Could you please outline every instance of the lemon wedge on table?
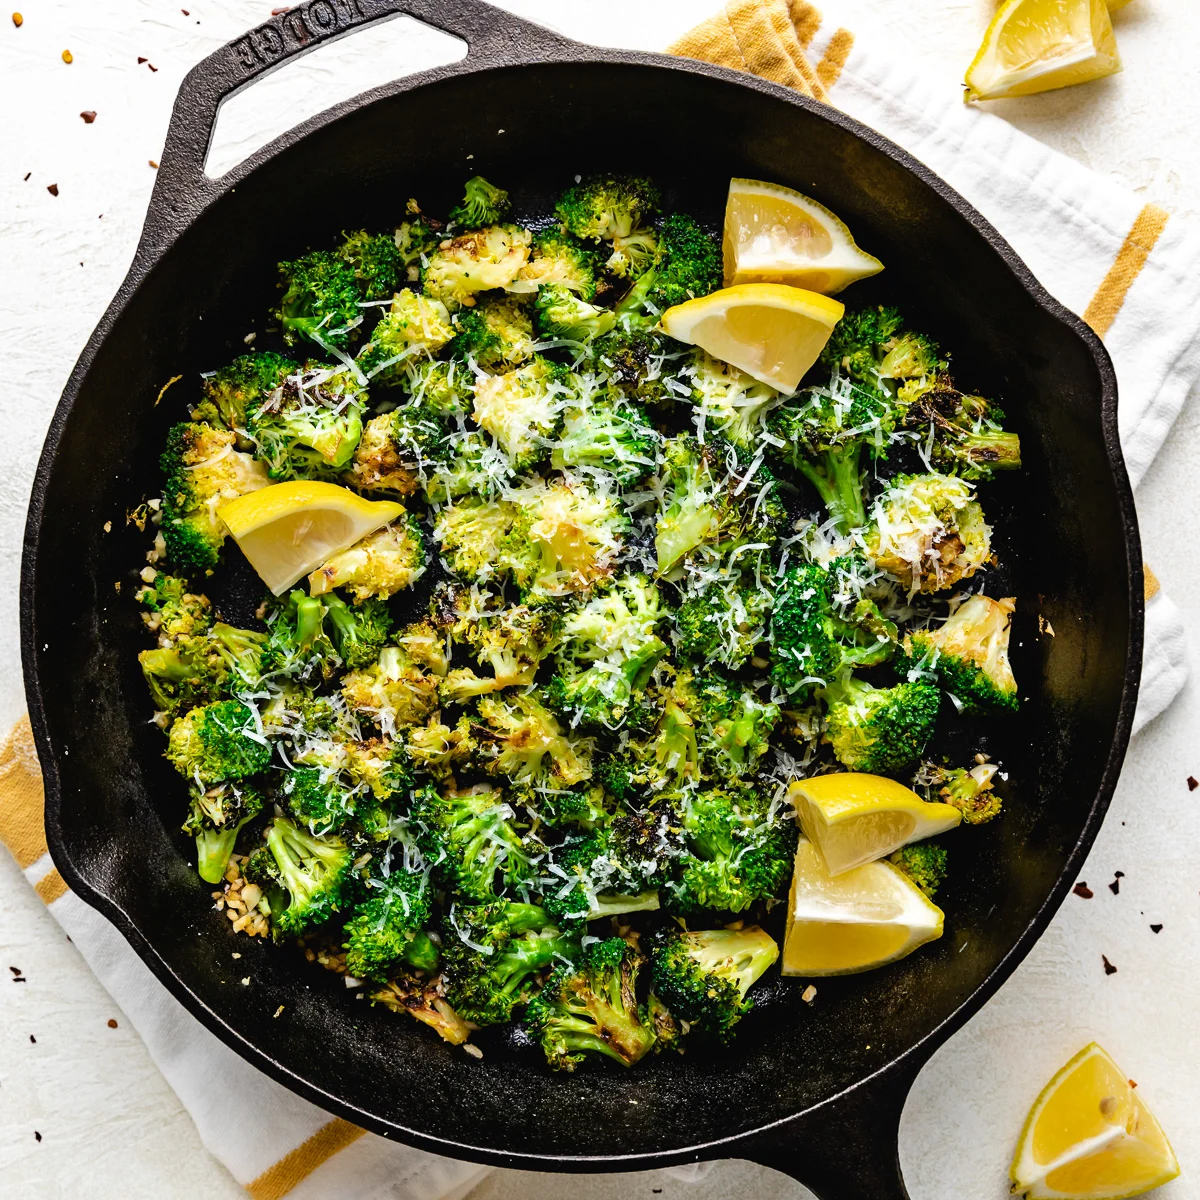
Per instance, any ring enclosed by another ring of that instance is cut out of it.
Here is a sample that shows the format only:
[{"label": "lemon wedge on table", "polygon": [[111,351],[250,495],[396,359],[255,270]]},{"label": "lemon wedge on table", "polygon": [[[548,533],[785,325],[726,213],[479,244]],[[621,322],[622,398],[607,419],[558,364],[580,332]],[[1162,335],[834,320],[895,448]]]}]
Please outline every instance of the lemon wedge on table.
[{"label": "lemon wedge on table", "polygon": [[1120,71],[1121,65],[1115,36],[1104,0],[1005,0],[991,21],[981,46],[965,78],[967,101],[985,100],[1027,95],[1094,80]]},{"label": "lemon wedge on table", "polygon": [[943,934],[943,914],[903,872],[888,862],[871,862],[835,876],[830,874],[816,846],[802,838],[797,849],[781,966],[783,975],[822,976],[857,973],[892,963]]},{"label": "lemon wedge on table", "polygon": [[661,317],[662,330],[676,340],[701,347],[715,357],[742,370],[759,381],[788,394],[794,391],[804,373],[814,364],[845,308],[841,303],[812,291],[774,283],[748,283],[726,288],[670,308]]},{"label": "lemon wedge on table", "polygon": [[903,845],[935,836],[961,823],[961,812],[952,806],[924,801],[912,790],[886,777],[862,773],[838,772],[791,783],[789,793],[805,836],[815,845],[831,874],[835,876],[888,855]]},{"label": "lemon wedge on table", "polygon": [[1179,1164],[1162,1129],[1112,1058],[1097,1043],[1091,1043],[1074,1057],[1051,1079],[1035,1102],[1027,1118],[1010,1171],[1014,1192],[1034,1200],[1123,1200],[1162,1185],[1179,1175]]},{"label": "lemon wedge on table", "polygon": [[723,244],[726,286],[755,282],[775,282],[830,295],[883,269],[883,262],[859,249],[847,225],[823,204],[782,185],[735,177],[730,183],[724,222]]},{"label": "lemon wedge on table", "polygon": [[254,569],[276,596],[336,555],[405,512],[401,504],[388,501],[371,502],[338,485],[323,482],[295,481],[272,485],[240,497],[216,510]]}]

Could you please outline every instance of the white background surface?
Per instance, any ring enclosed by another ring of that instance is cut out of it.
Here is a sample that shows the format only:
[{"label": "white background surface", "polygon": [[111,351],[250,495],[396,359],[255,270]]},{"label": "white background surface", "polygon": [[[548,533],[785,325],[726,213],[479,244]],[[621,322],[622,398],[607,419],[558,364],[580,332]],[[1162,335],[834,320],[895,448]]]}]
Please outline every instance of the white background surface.
[{"label": "white background surface", "polygon": [[[1102,1041],[1137,1081],[1175,1143],[1185,1177],[1161,1193],[1165,1200],[1200,1198],[1200,1055],[1195,988],[1200,971],[1200,792],[1189,794],[1185,777],[1200,774],[1200,698],[1194,685],[1135,741],[1108,819],[1082,876],[1096,891],[1091,902],[1070,897],[1038,947],[996,998],[926,1067],[909,1101],[902,1129],[902,1156],[913,1200],[1000,1200],[1008,1155],[1028,1104],[1054,1069],[1092,1037]],[[76,356],[118,284],[133,253],[178,79],[202,55],[270,15],[269,0],[19,0],[26,20],[21,30],[0,17],[0,337],[5,349],[0,421],[7,469],[0,473],[0,726],[21,713],[16,591],[25,504],[43,431]],[[0,856],[0,1196],[90,1200],[245,1196],[210,1156],[141,1045],[7,856]],[[1115,17],[1126,73],[1089,87],[993,106],[1021,128],[1181,214],[1195,214],[1200,194],[1200,100],[1193,55],[1200,42],[1200,11],[1186,0],[1136,0]],[[1147,557],[1187,620],[1193,645],[1200,644],[1200,506],[1194,468],[1200,460],[1200,412],[1186,410],[1138,494]],[[325,51],[298,81],[281,74],[241,99],[223,127],[232,160],[297,118],[398,72],[399,45],[411,52],[414,33],[394,24]],[[861,36],[872,27],[953,95],[985,25],[987,0],[841,0],[837,15]],[[658,1174],[567,1178],[497,1173],[474,1194],[479,1200],[648,1197],[711,1200],[735,1194],[777,1200],[808,1195],[798,1184],[744,1163],[725,1163],[691,1186]],[[585,40],[655,49],[709,13],[715,0],[523,0],[508,7]],[[425,63],[455,56],[427,32],[419,40]],[[1116,869],[1125,872],[1119,897],[1106,888]],[[10,983],[9,964],[23,968],[28,983]],[[76,115],[85,108],[100,114],[90,127]],[[1106,978],[1101,953],[1120,969]]]}]

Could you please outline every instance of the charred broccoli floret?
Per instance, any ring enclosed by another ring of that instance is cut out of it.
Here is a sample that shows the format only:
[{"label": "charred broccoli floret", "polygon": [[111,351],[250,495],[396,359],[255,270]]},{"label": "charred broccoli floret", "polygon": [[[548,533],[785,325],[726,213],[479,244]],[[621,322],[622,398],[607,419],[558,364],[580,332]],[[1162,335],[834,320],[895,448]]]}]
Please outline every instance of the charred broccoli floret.
[{"label": "charred broccoli floret", "polygon": [[591,944],[581,955],[578,966],[561,966],[529,1004],[524,1018],[532,1036],[540,1043],[550,1065],[556,1069],[571,1071],[590,1054],[603,1055],[629,1068],[654,1048],[655,1034],[646,1009],[636,999],[637,978],[645,959],[634,947],[619,937]]},{"label": "charred broccoli floret", "polygon": [[495,439],[510,461],[514,470],[527,470],[547,457],[552,437],[561,423],[563,411],[571,399],[570,374],[566,368],[538,355],[526,365],[503,374],[482,376],[475,385],[473,414],[475,421]]},{"label": "charred broccoli floret", "polygon": [[443,303],[451,310],[475,305],[478,293],[498,288],[506,288],[514,282],[529,259],[531,239],[529,231],[512,224],[493,224],[442,242],[429,256],[421,271],[421,283],[425,294]]},{"label": "charred broccoli floret", "polygon": [[245,429],[248,412],[256,408],[275,391],[283,386],[288,377],[301,369],[299,364],[277,353],[268,351],[239,356],[231,364],[204,377],[201,402],[193,413],[193,419],[239,432]]},{"label": "charred broccoli floret", "polygon": [[224,700],[193,709],[172,724],[169,735],[167,758],[184,777],[205,785],[241,780],[266,769],[271,759],[271,746],[259,730],[253,710],[238,700]]},{"label": "charred broccoli floret", "polygon": [[265,467],[250,456],[233,449],[237,437],[232,431],[216,429],[200,422],[177,424],[171,428],[160,463],[166,478],[162,502],[162,533],[169,561],[175,569],[185,574],[208,571],[216,566],[227,531],[216,512],[221,504],[269,484]]},{"label": "charred broccoli floret", "polygon": [[476,176],[466,181],[463,200],[449,212],[449,222],[461,230],[472,230],[504,221],[512,210],[508,192],[490,183],[483,176]]},{"label": "charred broccoli floret", "polygon": [[942,591],[975,574],[991,559],[991,530],[970,484],[958,478],[933,473],[895,476],[875,501],[865,539],[866,552],[878,567],[896,578],[913,593]]},{"label": "charred broccoli floret", "polygon": [[223,878],[241,828],[260,814],[264,805],[262,794],[254,786],[222,783],[214,786],[203,788],[193,785],[190,791],[191,807],[189,815],[182,828],[184,832],[196,839],[198,873],[205,882],[218,885]]},{"label": "charred broccoli floret", "polygon": [[392,628],[392,617],[385,603],[378,599],[369,599],[351,608],[336,594],[330,593],[324,597],[325,615],[329,622],[329,631],[339,656],[350,671],[360,669],[376,661],[380,652],[386,644]]},{"label": "charred broccoli floret", "polygon": [[487,369],[507,369],[518,366],[534,355],[534,334],[532,321],[526,308],[509,296],[483,298],[472,308],[459,311],[452,317],[455,334],[449,350],[454,357],[472,362]]},{"label": "charred broccoli floret", "polygon": [[424,723],[438,706],[438,678],[423,670],[401,646],[384,646],[377,659],[366,667],[347,673],[341,680],[342,697],[352,711],[370,717],[388,734],[396,729]]},{"label": "charred broccoli floret", "polygon": [[326,609],[320,598],[309,596],[299,589],[292,591],[271,622],[269,638],[263,650],[261,668],[264,675],[270,677],[289,677],[304,682],[319,682],[333,674],[337,664],[337,652],[324,624]]},{"label": "charred broccoli floret", "polygon": [[505,776],[516,783],[530,785],[543,783],[568,789],[590,777],[589,747],[586,743],[570,737],[551,712],[533,692],[504,696],[487,696],[479,701],[478,710],[482,723],[475,730],[476,736],[485,753],[490,751],[489,772]]},{"label": "charred broccoli floret", "polygon": [[1002,808],[1002,797],[994,789],[993,780],[999,768],[994,763],[984,761],[969,769],[938,767],[928,774],[924,782],[938,788],[938,800],[958,809],[962,814],[963,822],[967,824],[982,824],[995,818]]},{"label": "charred broccoli floret", "polygon": [[455,332],[447,308],[440,300],[406,289],[396,295],[390,308],[383,314],[357,358],[358,367],[368,379],[387,385],[403,384],[407,378],[406,372],[415,365],[427,361],[454,338]]},{"label": "charred broccoli floret", "polygon": [[552,450],[549,464],[557,470],[603,471],[612,476],[619,487],[629,487],[653,472],[657,466],[661,439],[640,406],[634,406],[606,397],[597,397],[567,409],[562,428]]},{"label": "charred broccoli floret", "polygon": [[759,925],[744,928],[701,931],[666,930],[654,939],[650,953],[653,987],[674,1015],[695,1028],[722,1041],[729,1041],[739,1020],[754,1007],[746,997],[750,988],[779,957],[779,947]]},{"label": "charred broccoli floret", "polygon": [[927,897],[932,898],[946,877],[947,849],[933,842],[920,842],[903,846],[891,855],[889,861],[901,870]]},{"label": "charred broccoli floret", "polygon": [[589,302],[595,298],[598,288],[599,262],[597,253],[575,238],[552,227],[539,233],[534,237],[529,261],[520,271],[514,281],[507,286],[508,291],[518,294],[527,294],[551,287],[564,289],[579,296],[582,301]]},{"label": "charred broccoli floret", "polygon": [[412,514],[405,514],[330,559],[307,579],[312,595],[322,595],[338,587],[346,588],[359,603],[373,597],[386,598],[413,585],[424,572],[426,564],[424,540],[420,526]]},{"label": "charred broccoli floret", "polygon": [[672,690],[674,697],[692,720],[702,767],[716,778],[740,778],[753,773],[769,746],[769,738],[781,715],[777,705],[760,700],[752,689],[736,680],[723,678],[715,672],[706,670],[698,672],[680,671]]},{"label": "charred broccoli floret", "polygon": [[156,710],[171,716],[256,687],[261,677],[259,665],[265,636],[259,632],[243,630],[219,622],[196,634],[176,633],[172,636],[160,633],[159,647],[139,653],[138,659]]},{"label": "charred broccoli floret", "polygon": [[837,324],[821,354],[821,362],[829,366],[835,366],[855,379],[871,384],[881,380],[900,380],[934,375],[945,367],[935,344],[923,335],[904,331],[902,314],[896,309],[878,306],[847,312]]},{"label": "charred broccoli floret", "polygon": [[900,669],[931,674],[964,712],[973,715],[999,710],[1015,710],[1018,704],[1017,685],[1008,658],[1012,614],[1015,610],[1015,598],[995,600],[978,593],[964,601],[940,627],[921,630],[906,636]]},{"label": "charred broccoli floret", "polygon": [[898,398],[904,405],[903,426],[919,431],[932,463],[941,471],[971,480],[990,479],[999,471],[1014,470],[1021,468],[1020,436],[1003,429],[1004,413],[999,406],[979,395],[966,395],[955,389],[949,376],[909,380],[900,387]]},{"label": "charred broccoli floret", "polygon": [[878,688],[847,674],[829,683],[822,693],[828,705],[826,735],[838,760],[850,770],[881,774],[897,773],[917,760],[932,734],[940,701],[938,688],[923,682],[904,682],[889,688]]}]

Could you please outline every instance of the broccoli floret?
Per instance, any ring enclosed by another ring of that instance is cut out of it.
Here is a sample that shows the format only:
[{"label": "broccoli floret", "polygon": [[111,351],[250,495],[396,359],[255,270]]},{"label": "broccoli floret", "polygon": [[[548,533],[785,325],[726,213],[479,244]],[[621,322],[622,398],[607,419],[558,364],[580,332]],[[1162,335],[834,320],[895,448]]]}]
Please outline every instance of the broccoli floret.
[{"label": "broccoli floret", "polygon": [[566,828],[592,830],[610,822],[614,816],[613,807],[604,789],[595,783],[572,790],[562,790],[550,788],[540,789],[527,795],[525,802],[549,828],[556,829]]},{"label": "broccoli floret", "polygon": [[840,668],[878,664],[890,658],[895,649],[896,628],[869,599],[861,599],[851,605],[848,617],[836,613],[830,596],[836,581],[830,572],[813,563],[787,570],[776,593],[771,620],[770,642],[773,662],[771,676],[774,682],[791,695],[801,695],[833,679]]},{"label": "broccoli floret", "polygon": [[443,977],[448,998],[461,1016],[482,1026],[511,1020],[515,1009],[528,998],[535,975],[559,963],[575,961],[580,949],[577,937],[560,932],[543,909],[533,905],[500,901],[480,906],[451,908],[442,930],[444,961]]},{"label": "broccoli floret", "polygon": [[615,235],[612,239],[611,252],[604,265],[611,274],[619,278],[635,279],[644,273],[653,263],[658,247],[658,235],[651,226],[634,228],[628,236]]},{"label": "broccoli floret", "polygon": [[424,540],[420,526],[413,514],[404,514],[330,559],[307,579],[312,595],[322,595],[338,587],[346,588],[358,603],[373,597],[386,598],[413,585],[425,571],[426,559]]},{"label": "broccoli floret", "polygon": [[424,723],[438,706],[438,677],[425,673],[402,647],[386,646],[380,652],[377,660],[366,667],[347,673],[341,679],[341,693],[350,709],[371,718],[388,734],[399,728]]},{"label": "broccoli floret", "polygon": [[353,817],[355,810],[355,798],[342,784],[336,773],[302,765],[285,772],[279,791],[281,801],[292,815],[314,832],[340,832]]},{"label": "broccoli floret", "polygon": [[617,318],[613,310],[593,305],[562,284],[547,284],[539,289],[536,302],[536,315],[538,330],[545,338],[565,340],[585,344],[609,332],[614,328]]},{"label": "broccoli floret", "polygon": [[272,753],[270,745],[258,730],[254,714],[248,706],[236,700],[224,700],[191,710],[172,724],[169,735],[167,758],[184,777],[206,785],[243,779],[266,769],[270,762]]},{"label": "broccoli floret", "polygon": [[669,358],[681,356],[685,351],[661,335],[642,329],[629,329],[620,326],[591,344],[592,362],[595,368],[629,399],[647,407],[665,408],[672,405],[678,397],[667,385],[664,376]]},{"label": "broccoli floret", "polygon": [[571,835],[550,853],[548,873],[543,881],[543,904],[552,915],[569,925],[641,911],[656,911],[660,906],[658,887],[667,878],[645,821],[631,813],[611,819],[602,827]]},{"label": "broccoli floret", "polygon": [[969,483],[954,477],[931,473],[895,476],[876,499],[865,538],[865,550],[876,566],[898,579],[912,593],[942,591],[977,573],[991,558],[991,529]]},{"label": "broccoli floret", "polygon": [[526,365],[503,374],[482,376],[475,384],[473,418],[484,430],[491,434],[517,471],[527,470],[547,457],[551,440],[561,423],[563,411],[571,400],[570,371],[565,367],[538,356]]},{"label": "broccoli floret", "polygon": [[367,378],[385,385],[403,384],[407,378],[406,372],[416,364],[427,361],[456,335],[446,306],[440,300],[406,289],[396,294],[391,306],[375,326],[368,341],[358,355],[357,365]]},{"label": "broccoli floret", "polygon": [[239,356],[231,364],[205,377],[202,388],[203,398],[192,415],[194,420],[220,426],[233,431],[240,431],[246,428],[247,413],[257,407],[273,392],[282,387],[289,376],[300,370],[299,364],[277,353],[268,351]]},{"label": "broccoli floret", "polygon": [[932,842],[921,842],[903,846],[891,855],[889,861],[901,870],[927,897],[932,898],[946,876],[947,849]]},{"label": "broccoli floret", "polygon": [[526,308],[509,296],[483,298],[474,308],[458,311],[453,318],[455,336],[450,346],[450,353],[457,358],[471,361],[479,366],[490,369],[515,367],[532,357],[534,352],[533,324]]},{"label": "broccoli floret", "polygon": [[457,668],[448,673],[440,686],[442,699],[454,703],[466,703],[470,698],[516,686],[527,686],[533,683],[539,664],[557,645],[562,618],[557,607],[549,604],[535,607],[521,604],[494,610],[475,611],[459,617],[445,627],[455,643],[467,647],[479,661],[491,667],[492,678],[480,677],[470,668]]},{"label": "broccoli floret", "polygon": [[475,176],[465,183],[463,200],[450,211],[449,222],[461,230],[472,230],[504,221],[512,210],[508,192],[490,183],[481,176]]},{"label": "broccoli floret", "polygon": [[683,799],[680,818],[690,856],[685,860],[680,879],[671,889],[673,906],[684,913],[706,908],[740,913],[756,901],[776,897],[790,879],[797,836],[794,823],[754,788],[732,783],[726,787],[712,787]]},{"label": "broccoli floret", "polygon": [[690,400],[693,406],[693,421],[702,438],[714,432],[737,448],[749,461],[762,447],[767,418],[785,399],[780,392],[731,365],[724,363],[701,351],[693,357],[685,373],[691,384]]},{"label": "broccoli floret", "polygon": [[827,386],[807,388],[773,414],[768,423],[768,434],[776,442],[778,455],[784,462],[800,471],[812,485],[843,534],[866,525],[866,472],[869,461],[886,457],[902,410],[888,392],[854,382],[836,369]]},{"label": "broccoli floret", "polygon": [[524,1020],[532,1036],[540,1043],[551,1067],[571,1072],[589,1053],[608,1057],[626,1067],[633,1066],[653,1048],[656,1037],[646,1009],[636,999],[637,978],[645,959],[634,947],[619,937],[593,943],[581,954],[578,966],[561,966],[529,1004]]},{"label": "broccoli floret", "polygon": [[416,281],[419,276],[419,269],[435,251],[444,236],[439,222],[423,216],[415,200],[409,199],[407,206],[407,211],[411,219],[402,222],[395,230],[393,239],[401,262],[406,271],[409,281]]},{"label": "broccoli floret", "polygon": [[407,754],[414,767],[439,781],[451,781],[454,770],[473,760],[477,749],[472,730],[472,718],[464,715],[453,728],[432,717],[426,725],[407,728],[404,732]]},{"label": "broccoli floret", "polygon": [[202,881],[218,885],[223,878],[240,829],[262,812],[264,804],[262,794],[252,786],[223,783],[212,787],[202,788],[194,786],[190,789],[191,811],[182,828],[186,834],[195,837],[197,846],[197,868]]},{"label": "broccoli floret", "polygon": [[561,288],[577,295],[584,302],[592,302],[596,297],[601,274],[599,255],[579,240],[552,227],[534,236],[530,258],[512,283],[507,286],[508,291],[517,294],[529,294],[550,287]]},{"label": "broccoli floret", "polygon": [[520,784],[546,783],[556,787],[570,788],[590,777],[590,756],[588,743],[571,739],[551,712],[533,692],[506,696],[486,696],[479,701],[478,710],[483,723],[476,728],[476,736],[483,750],[491,755],[486,767],[490,773],[503,775]]},{"label": "broccoli floret", "polygon": [[363,229],[344,235],[344,239],[336,253],[352,270],[363,298],[368,301],[375,301],[391,296],[400,284],[404,265],[398,245],[392,234],[369,234]]},{"label": "broccoli floret", "polygon": [[274,929],[281,934],[297,934],[326,921],[350,901],[352,894],[352,852],[343,840],[333,835],[312,835],[284,818],[276,817],[267,834],[267,845],[277,867],[279,884],[288,894],[287,906],[278,911],[272,903],[271,919]]},{"label": "broccoli floret", "polygon": [[143,622],[150,631],[158,635],[160,645],[167,645],[180,636],[200,636],[208,632],[213,622],[212,606],[206,595],[190,592],[185,579],[159,571],[154,574],[153,580],[138,590],[135,599],[149,610],[143,614]]},{"label": "broccoli floret", "polygon": [[265,467],[250,456],[233,449],[237,436],[231,431],[219,430],[203,423],[180,423],[171,428],[160,464],[166,477],[163,496],[161,529],[168,558],[175,569],[185,574],[208,571],[216,566],[227,530],[215,512],[221,504],[269,484]]},{"label": "broccoli floret", "polygon": [[772,603],[770,595],[752,581],[745,583],[736,578],[727,584],[712,582],[689,594],[674,613],[672,635],[676,652],[680,658],[701,665],[715,663],[732,670],[740,669],[766,635],[766,626]]},{"label": "broccoli floret", "polygon": [[821,353],[820,360],[825,365],[838,368],[856,379],[872,383],[879,375],[878,364],[902,329],[903,321],[897,308],[877,307],[847,311],[837,323]]},{"label": "broccoli floret", "polygon": [[937,688],[925,682],[904,682],[889,688],[877,688],[848,674],[831,682],[822,692],[827,703],[826,736],[838,760],[851,771],[884,774],[898,772],[918,759],[933,732],[940,700]]},{"label": "broccoli floret", "polygon": [[665,217],[659,231],[658,242],[652,262],[617,306],[618,314],[633,325],[654,323],[663,311],[688,300],[706,295],[720,288],[722,281],[722,250],[719,240],[690,216],[678,213]]},{"label": "broccoli floret", "polygon": [[1002,429],[1005,413],[996,405],[982,396],[964,394],[956,390],[948,376],[909,380],[901,386],[897,397],[904,406],[903,423],[905,427],[922,431],[922,445],[926,447],[931,463],[944,472],[972,480],[991,479],[997,471],[1021,469],[1020,436]]},{"label": "broccoli floret", "polygon": [[650,180],[641,177],[608,175],[593,177],[576,185],[565,192],[556,204],[555,211],[566,231],[582,239],[593,241],[629,238],[637,227],[647,224],[659,211],[661,203],[660,191]]},{"label": "broccoli floret", "polygon": [[569,408],[550,457],[550,465],[557,470],[605,471],[622,489],[631,486],[656,470],[661,439],[641,407],[627,404],[611,398],[595,398],[583,404]]},{"label": "broccoli floret", "polygon": [[259,666],[265,635],[252,631],[243,630],[218,622],[205,632],[194,634],[176,633],[173,638],[161,635],[159,647],[139,653],[138,660],[157,711],[171,716],[257,686],[261,676]]},{"label": "broccoli floret", "polygon": [[761,701],[751,689],[739,681],[726,679],[706,669],[702,674],[681,671],[673,687],[673,694],[692,719],[702,766],[718,778],[740,778],[754,772],[759,761],[769,748],[769,738],[780,718],[780,708],[773,703]]},{"label": "broccoli floret", "polygon": [[404,365],[401,385],[411,398],[411,403],[440,417],[461,417],[469,414],[473,408],[475,375],[468,365],[452,359],[411,361]]},{"label": "broccoli floret", "polygon": [[759,926],[750,926],[739,930],[725,929],[697,931],[664,930],[654,939],[650,954],[654,990],[674,1015],[697,1029],[724,1042],[730,1040],[740,1019],[754,1007],[746,995],[750,988],[779,957],[778,944]]},{"label": "broccoli floret", "polygon": [[313,251],[297,259],[279,263],[280,285],[284,292],[278,312],[285,341],[290,347],[307,338],[326,348],[344,346],[358,337],[357,328],[362,316],[359,300],[362,296],[354,267],[336,252]]},{"label": "broccoli floret", "polygon": [[293,590],[273,621],[269,638],[263,650],[261,668],[263,675],[271,677],[286,676],[302,682],[318,681],[331,677],[336,668],[338,657],[333,643],[324,625],[325,607],[319,598],[309,596],[299,589]]},{"label": "broccoli floret", "polygon": [[962,712],[973,715],[999,710],[1016,710],[1018,703],[1017,684],[1007,657],[1015,599],[994,600],[981,593],[964,601],[940,627],[916,631],[905,638],[901,670],[931,674],[955,701]]},{"label": "broccoli floret", "polygon": [[417,831],[417,844],[426,860],[454,891],[469,899],[483,902],[493,900],[503,888],[528,888],[536,871],[529,852],[538,848],[535,840],[521,835],[516,822],[516,814],[499,790],[480,787],[461,793],[444,793],[430,785],[414,793],[409,821]]},{"label": "broccoli floret", "polygon": [[657,518],[655,542],[659,573],[665,575],[701,546],[721,555],[749,543],[773,544],[786,514],[774,475],[764,466],[759,466],[753,475],[737,463],[736,456],[717,438],[702,445],[688,434],[666,440],[664,454],[667,495]]},{"label": "broccoli floret", "polygon": [[358,904],[344,928],[347,970],[353,977],[386,981],[396,968],[405,965],[424,970],[437,969],[439,957],[437,948],[423,928],[428,924],[431,913],[429,882],[425,874],[396,869],[370,889],[368,899]]},{"label": "broccoli floret", "polygon": [[285,384],[248,413],[247,435],[256,446],[257,457],[266,463],[269,475],[274,480],[333,477],[349,464],[362,435],[363,392],[345,370],[310,365],[287,379]]},{"label": "broccoli floret", "polygon": [[531,239],[529,231],[512,224],[494,224],[444,241],[431,253],[421,271],[421,283],[425,294],[443,303],[450,309],[474,306],[478,292],[507,287],[516,280],[529,259]]},{"label": "broccoli floret", "polygon": [[386,604],[378,599],[369,599],[351,608],[338,595],[330,593],[324,598],[325,614],[329,621],[329,630],[338,653],[344,664],[350,670],[360,669],[377,660],[380,652],[386,644],[392,628],[392,618]]},{"label": "broccoli floret", "polygon": [[[359,490],[368,491],[379,490],[409,495],[421,485],[420,462],[414,462],[395,436],[398,421],[397,414],[405,410],[398,409],[390,413],[378,415],[367,421],[344,478],[347,484]],[[432,420],[429,425],[439,434],[443,432],[440,421]]]},{"label": "broccoli floret", "polygon": [[1002,797],[994,790],[993,779],[998,769],[994,763],[982,762],[968,770],[964,768],[936,768],[926,776],[925,782],[939,787],[938,800],[960,810],[965,824],[981,824],[991,820],[999,814],[1002,806]]},{"label": "broccoli floret", "polygon": [[668,649],[661,639],[653,637],[635,651],[618,661],[601,661],[576,674],[553,676],[546,689],[545,697],[547,705],[570,719],[571,725],[587,730],[616,730],[624,724],[632,706],[645,687],[656,665]]}]

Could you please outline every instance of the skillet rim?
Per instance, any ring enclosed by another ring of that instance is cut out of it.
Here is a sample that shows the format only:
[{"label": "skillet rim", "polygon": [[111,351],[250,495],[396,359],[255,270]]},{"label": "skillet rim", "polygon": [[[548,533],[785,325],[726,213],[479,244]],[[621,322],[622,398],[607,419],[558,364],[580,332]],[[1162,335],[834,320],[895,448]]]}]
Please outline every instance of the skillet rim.
[{"label": "skillet rim", "polygon": [[[711,1158],[747,1156],[775,1130],[828,1109],[850,1094],[864,1095],[886,1079],[911,1082],[930,1057],[989,1000],[1031,950],[1062,903],[1099,830],[1116,785],[1131,732],[1140,679],[1144,623],[1143,573],[1136,511],[1120,445],[1117,422],[1117,383],[1110,357],[1095,332],[1048,293],[1011,246],[973,206],[923,163],[881,134],[838,110],[757,76],[692,59],[576,43],[537,26],[529,26],[544,38],[526,50],[513,44],[472,52],[457,62],[397,79],[325,109],[266,144],[218,179],[209,181],[187,211],[169,192],[172,171],[160,171],[132,264],[74,367],[50,423],[34,479],[25,530],[20,587],[20,639],[29,716],[44,775],[46,836],[52,859],[72,891],[112,923],[171,994],[215,1036],[266,1075],[326,1111],[383,1136],[432,1152],[503,1167],[564,1171],[648,1169]],[[574,64],[629,66],[704,76],[781,100],[845,131],[917,178],[979,234],[1044,314],[1081,340],[1095,365],[1100,387],[1100,424],[1127,560],[1129,633],[1117,719],[1098,788],[1086,820],[1056,882],[1018,938],[964,1001],[943,1021],[877,1071],[814,1106],[730,1136],[671,1150],[595,1155],[541,1155],[466,1144],[385,1121],[317,1088],[279,1063],[212,1011],[168,965],[129,914],[76,869],[61,820],[61,759],[47,718],[41,690],[33,614],[40,540],[48,483],[62,438],[98,350],[143,282],[175,243],[209,206],[270,160],[319,129],[371,105],[448,78],[530,66]],[[212,63],[215,55],[194,67],[181,88]]]}]

